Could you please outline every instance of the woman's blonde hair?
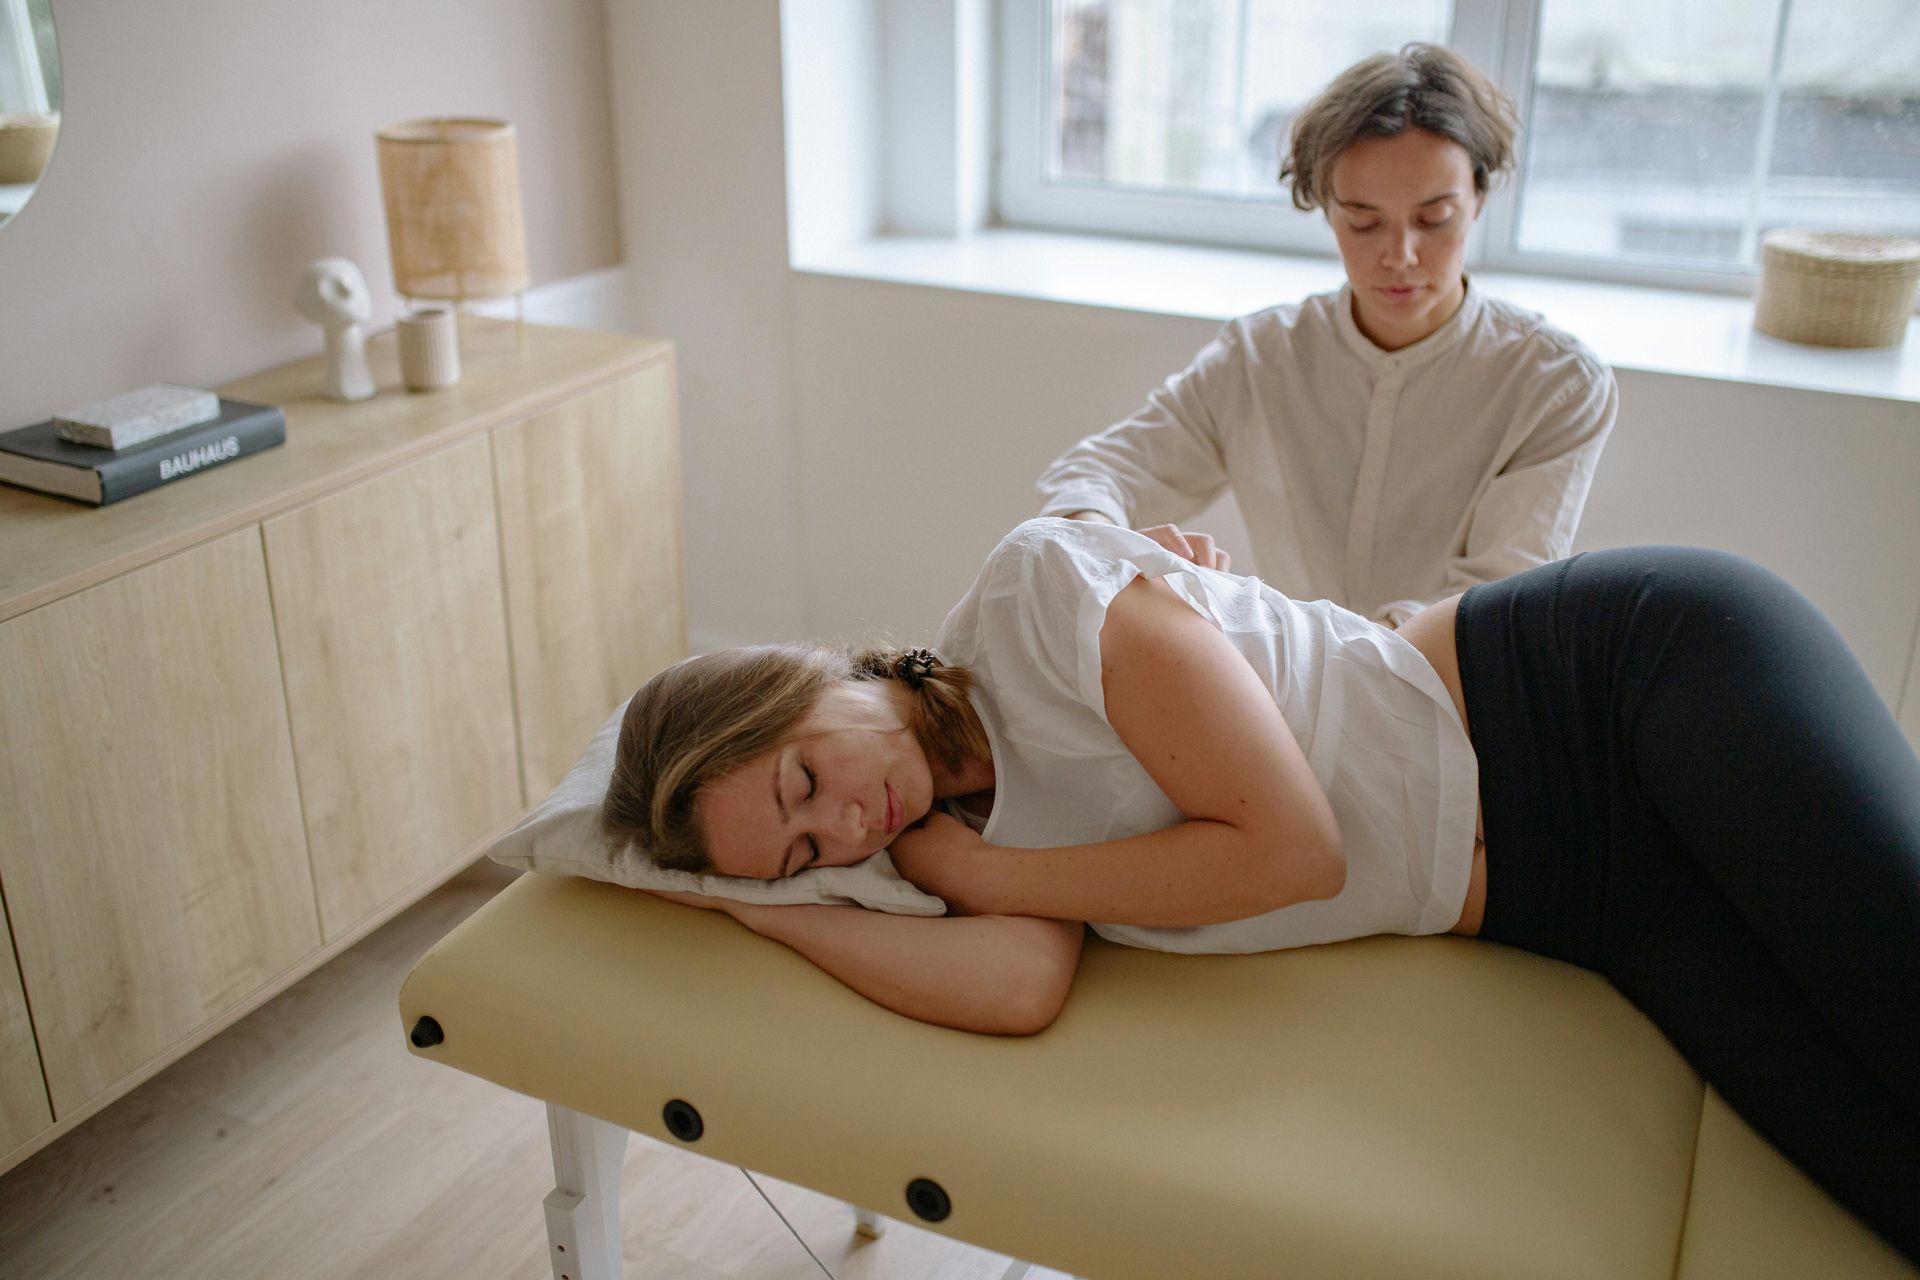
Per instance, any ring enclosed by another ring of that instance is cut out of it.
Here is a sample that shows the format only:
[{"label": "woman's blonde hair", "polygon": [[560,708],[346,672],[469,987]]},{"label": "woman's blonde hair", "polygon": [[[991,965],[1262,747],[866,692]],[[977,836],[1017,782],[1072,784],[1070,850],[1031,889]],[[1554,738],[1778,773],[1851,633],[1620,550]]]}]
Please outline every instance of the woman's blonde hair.
[{"label": "woman's blonde hair", "polygon": [[1449,49],[1429,44],[1412,42],[1396,53],[1379,53],[1346,69],[1296,117],[1292,125],[1290,152],[1279,172],[1280,181],[1291,183],[1292,203],[1305,212],[1331,203],[1331,175],[1335,159],[1351,145],[1364,138],[1394,136],[1409,128],[1420,128],[1459,143],[1471,161],[1476,192],[1483,198],[1496,178],[1512,168],[1518,123],[1514,104],[1480,72]]},{"label": "woman's blonde hair", "polygon": [[969,759],[989,756],[985,733],[967,701],[972,677],[965,667],[911,661],[916,652],[882,646],[851,650],[801,643],[728,649],[688,659],[657,673],[634,695],[623,718],[610,785],[601,810],[601,828],[610,840],[633,840],[651,861],[666,869],[706,872],[712,865],[706,842],[693,817],[700,789],[789,740],[822,694],[836,683],[907,678],[914,691],[907,726],[930,759],[955,772]]}]

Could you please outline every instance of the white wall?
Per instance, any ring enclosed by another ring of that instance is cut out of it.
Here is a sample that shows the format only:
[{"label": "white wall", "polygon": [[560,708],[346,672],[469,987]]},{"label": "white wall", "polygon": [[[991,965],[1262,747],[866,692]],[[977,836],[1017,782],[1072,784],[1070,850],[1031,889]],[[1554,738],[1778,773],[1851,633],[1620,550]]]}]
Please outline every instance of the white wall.
[{"label": "white wall", "polygon": [[[1598,472],[1576,545],[1579,549],[1659,542],[1715,546],[1749,556],[1784,576],[1816,603],[1845,635],[1885,701],[1920,711],[1912,673],[1916,627],[1920,625],[1920,406],[1904,402],[1627,371],[1619,373],[1622,415]],[[1920,718],[1909,715],[1909,735],[1920,743]]]},{"label": "white wall", "polygon": [[[1185,363],[1215,328],[1209,322],[790,272],[784,266],[781,99],[776,0],[612,0],[625,237],[645,301],[643,320],[682,342],[692,627],[701,644],[799,634],[848,635],[885,627],[904,640],[931,632],[1000,533],[1033,511],[1032,478],[1059,449],[1136,406],[1151,386]],[[1909,678],[1920,603],[1920,415],[1912,404],[1622,371],[1622,417],[1590,502],[1581,546],[1679,540],[1739,550],[1786,574],[1833,617],[1890,703]],[[671,115],[675,128],[632,118]],[[1226,512],[1222,529],[1232,539],[1238,518]]]},{"label": "white wall", "polygon": [[622,230],[628,253],[635,328],[675,339],[678,350],[690,631],[696,647],[793,637],[805,617],[806,588],[797,533],[802,524],[790,351],[792,335],[786,243],[779,31],[776,0],[609,0],[608,23]]},{"label": "white wall", "polygon": [[0,229],[0,427],[30,423],[68,406],[161,380],[209,386],[320,349],[319,332],[291,309],[292,285],[308,260],[333,253],[354,259],[368,277],[376,326],[390,322],[395,306],[372,132],[382,123],[422,115],[473,114],[508,118],[516,127],[531,279],[538,286],[620,263],[603,0],[334,0],[316,4],[259,3],[255,0],[57,0],[54,9],[64,80],[64,124],[52,161],[30,203]]},{"label": "white wall", "polygon": [[[788,89],[784,99],[797,108],[783,114],[786,164],[807,163],[810,173],[789,175],[788,190],[799,186],[808,196],[786,208],[794,244],[807,248],[871,235],[881,220],[878,154],[882,149],[887,108],[875,69],[882,57],[880,0],[791,0],[780,8],[795,15],[775,25],[787,33],[781,44],[781,74]],[[754,0],[729,17],[761,26],[772,4]],[[631,8],[633,0],[612,0],[616,7]],[[613,72],[619,77],[618,51]],[[755,92],[756,108],[765,101]]]},{"label": "white wall", "polygon": [[810,592],[804,626],[810,633],[839,635],[887,626],[902,639],[923,638],[936,628],[1001,534],[1036,511],[1033,481],[1045,464],[1081,436],[1136,408],[1151,384],[1185,364],[1218,327],[1213,323],[962,292],[802,274],[793,283],[795,323],[794,376],[807,520],[804,539]]}]

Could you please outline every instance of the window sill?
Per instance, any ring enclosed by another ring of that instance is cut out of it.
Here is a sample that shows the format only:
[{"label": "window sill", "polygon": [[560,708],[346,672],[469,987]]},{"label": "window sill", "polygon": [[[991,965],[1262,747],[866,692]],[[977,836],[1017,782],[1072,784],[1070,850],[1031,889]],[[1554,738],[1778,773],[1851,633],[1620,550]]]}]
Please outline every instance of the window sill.
[{"label": "window sill", "polygon": [[[852,244],[793,263],[802,273],[907,284],[1219,321],[1339,286],[1345,277],[1337,260],[1007,229],[991,229],[960,238],[885,237]],[[1578,336],[1614,368],[1920,402],[1920,325],[1911,321],[1900,346],[1866,350],[1829,349],[1785,342],[1754,332],[1750,298],[1506,273],[1475,273],[1487,293],[1545,315],[1553,324]]]}]

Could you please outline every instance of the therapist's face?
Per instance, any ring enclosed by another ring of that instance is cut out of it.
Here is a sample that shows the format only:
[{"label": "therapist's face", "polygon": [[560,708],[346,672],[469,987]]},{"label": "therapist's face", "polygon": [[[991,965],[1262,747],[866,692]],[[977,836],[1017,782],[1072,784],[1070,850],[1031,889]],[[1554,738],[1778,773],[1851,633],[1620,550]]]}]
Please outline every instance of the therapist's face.
[{"label": "therapist's face", "polygon": [[1354,319],[1364,334],[1381,348],[1394,351],[1428,336],[1448,320],[1464,299],[1464,265],[1468,235],[1483,203],[1474,188],[1472,163],[1465,149],[1450,139],[1411,127],[1392,137],[1363,139],[1347,147],[1333,162],[1326,213],[1337,239],[1354,300]]},{"label": "therapist's face", "polygon": [[896,700],[902,687],[893,681],[862,681],[834,685],[824,693],[788,741],[705,786],[696,797],[694,814],[717,873],[761,879],[776,879],[810,867],[852,865],[885,848],[902,827],[927,815],[933,803],[933,781],[927,757],[906,724]]}]

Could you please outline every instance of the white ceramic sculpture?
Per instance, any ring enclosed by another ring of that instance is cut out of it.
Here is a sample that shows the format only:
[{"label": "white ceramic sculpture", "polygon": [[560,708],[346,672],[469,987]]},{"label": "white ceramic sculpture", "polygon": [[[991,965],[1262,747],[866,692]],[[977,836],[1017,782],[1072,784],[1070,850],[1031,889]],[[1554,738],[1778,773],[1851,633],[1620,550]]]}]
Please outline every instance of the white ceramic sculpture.
[{"label": "white ceramic sculpture", "polygon": [[304,269],[295,291],[294,306],[302,317],[324,328],[327,363],[325,396],[336,401],[358,401],[375,395],[375,387],[366,359],[362,325],[371,317],[370,295],[361,270],[350,260],[338,257],[317,258]]}]

